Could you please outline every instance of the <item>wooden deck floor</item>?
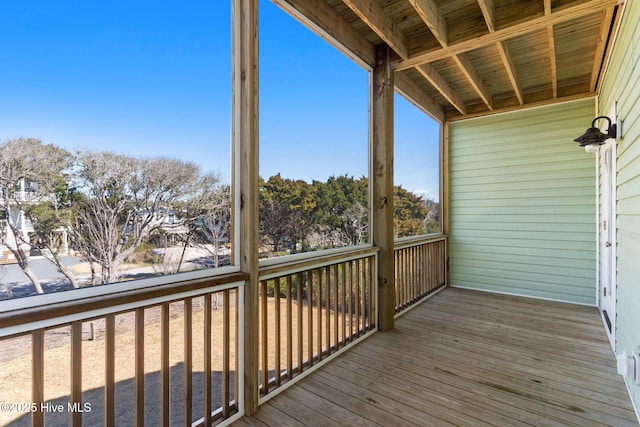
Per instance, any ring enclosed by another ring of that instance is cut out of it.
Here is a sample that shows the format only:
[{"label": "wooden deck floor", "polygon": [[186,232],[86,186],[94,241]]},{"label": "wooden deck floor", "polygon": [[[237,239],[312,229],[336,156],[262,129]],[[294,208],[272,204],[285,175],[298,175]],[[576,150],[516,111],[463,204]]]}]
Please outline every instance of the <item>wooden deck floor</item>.
[{"label": "wooden deck floor", "polygon": [[593,308],[456,289],[447,289],[398,319],[393,332],[374,335],[263,405],[253,417],[246,417],[233,424],[238,426],[329,425],[435,426],[458,425],[499,426],[601,426],[638,426],[623,380],[616,374],[615,361],[597,310]]}]

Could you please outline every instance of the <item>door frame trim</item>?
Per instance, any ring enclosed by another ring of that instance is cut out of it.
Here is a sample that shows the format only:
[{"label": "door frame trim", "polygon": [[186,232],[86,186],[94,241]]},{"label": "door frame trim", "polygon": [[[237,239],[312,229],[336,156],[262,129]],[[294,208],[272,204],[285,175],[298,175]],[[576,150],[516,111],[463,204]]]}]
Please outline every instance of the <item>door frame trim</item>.
[{"label": "door frame trim", "polygon": [[[613,350],[615,353],[616,333],[617,301],[616,297],[617,293],[617,218],[617,146],[618,138],[614,140],[607,140],[605,147],[610,147],[611,153],[611,161],[610,168],[611,172],[610,187],[610,203],[611,217],[608,226],[611,231],[610,289],[610,296],[612,299],[612,309],[605,316],[603,292],[603,285],[602,274],[606,272],[600,267],[603,265],[604,255],[602,248],[606,239],[602,229],[603,214],[602,203],[604,191],[604,178],[599,184],[599,188],[600,200],[598,204],[598,250],[599,254],[598,265],[598,296],[599,302],[598,304],[601,316],[607,335],[608,339]],[[604,172],[604,168],[601,164],[603,161],[603,155],[598,155],[599,160],[600,172]],[[608,322],[611,322],[611,330],[609,333]],[[612,116],[617,118],[615,114]]]}]

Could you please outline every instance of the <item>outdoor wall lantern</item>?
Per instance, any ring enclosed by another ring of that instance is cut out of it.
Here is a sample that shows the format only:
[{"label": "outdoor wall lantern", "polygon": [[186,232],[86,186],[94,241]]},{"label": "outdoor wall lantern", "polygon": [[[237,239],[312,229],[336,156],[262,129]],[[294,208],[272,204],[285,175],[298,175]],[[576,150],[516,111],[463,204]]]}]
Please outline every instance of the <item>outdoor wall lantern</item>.
[{"label": "outdoor wall lantern", "polygon": [[[586,133],[573,140],[579,143],[580,146],[584,148],[587,153],[595,153],[600,145],[604,144],[607,139],[616,138],[617,134],[616,129],[616,124],[613,124],[610,118],[606,116],[597,116],[592,122],[591,127],[584,132]],[[599,119],[606,119],[608,123],[607,133],[602,133],[595,125]]]}]

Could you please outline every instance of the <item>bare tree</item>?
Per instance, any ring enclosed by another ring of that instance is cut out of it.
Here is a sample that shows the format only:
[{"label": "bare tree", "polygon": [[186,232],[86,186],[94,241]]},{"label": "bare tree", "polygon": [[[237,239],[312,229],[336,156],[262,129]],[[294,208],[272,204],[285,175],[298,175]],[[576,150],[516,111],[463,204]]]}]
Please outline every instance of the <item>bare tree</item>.
[{"label": "bare tree", "polygon": [[219,187],[215,188],[211,192],[206,209],[201,218],[200,226],[205,242],[214,244],[212,252],[213,257],[214,267],[220,267],[220,257],[221,243],[230,238],[231,222],[231,194],[229,185],[224,185]]},{"label": "bare tree", "polygon": [[11,251],[21,269],[34,285],[37,293],[44,292],[39,280],[29,266],[30,238],[26,229],[28,219],[25,213],[26,208],[42,201],[53,197],[51,185],[58,181],[63,171],[69,164],[69,154],[65,151],[52,145],[45,145],[38,139],[26,138],[10,139],[0,146],[0,207],[4,221],[0,229],[0,243]]},{"label": "bare tree", "polygon": [[[187,245],[198,243],[213,256],[214,267],[219,267],[219,253],[221,241],[229,235],[230,225],[230,187],[226,185],[220,185],[221,179],[219,173],[207,173],[200,176],[186,199],[179,205],[181,212],[181,220],[189,230],[184,240],[181,255],[175,272],[179,272],[185,257]],[[213,250],[209,247],[213,243]]]},{"label": "bare tree", "polygon": [[105,151],[101,152],[84,151],[77,153],[78,164],[76,172],[78,188],[83,195],[82,203],[78,203],[76,219],[72,232],[75,245],[85,259],[100,266],[102,283],[109,283],[117,280],[121,266],[150,234],[161,228],[168,213],[176,204],[187,199],[195,187],[200,171],[198,166],[192,163],[176,159],[160,157],[136,158]]}]

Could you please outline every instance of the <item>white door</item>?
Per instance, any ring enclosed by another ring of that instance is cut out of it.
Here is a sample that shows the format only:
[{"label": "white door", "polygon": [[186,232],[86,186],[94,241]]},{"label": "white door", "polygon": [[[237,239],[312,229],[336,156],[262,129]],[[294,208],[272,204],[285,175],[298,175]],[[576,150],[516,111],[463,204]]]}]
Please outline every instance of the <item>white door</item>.
[{"label": "white door", "polygon": [[616,250],[615,239],[615,189],[616,185],[615,175],[616,147],[615,140],[610,139],[600,148],[602,171],[602,180],[601,184],[602,198],[602,208],[600,224],[601,284],[600,296],[602,316],[611,345],[615,348],[616,282],[615,254]]}]

